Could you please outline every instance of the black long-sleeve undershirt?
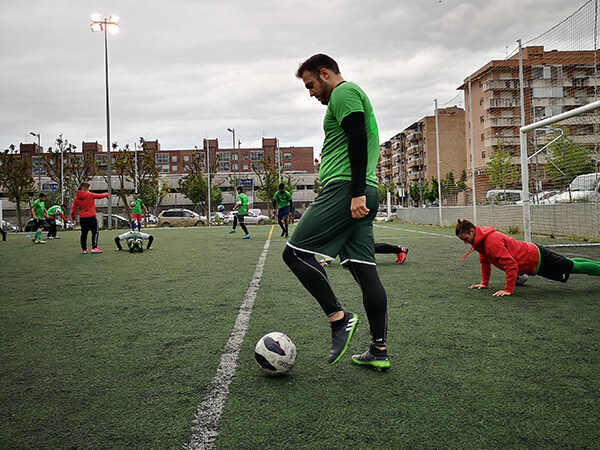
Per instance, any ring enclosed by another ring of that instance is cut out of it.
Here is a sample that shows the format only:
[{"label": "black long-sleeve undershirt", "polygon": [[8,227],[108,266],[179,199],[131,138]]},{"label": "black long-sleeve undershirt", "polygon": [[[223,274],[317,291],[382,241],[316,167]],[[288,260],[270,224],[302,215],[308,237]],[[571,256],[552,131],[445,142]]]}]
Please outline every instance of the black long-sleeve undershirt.
[{"label": "black long-sleeve undershirt", "polygon": [[348,143],[348,152],[351,170],[351,187],[352,197],[359,197],[365,194],[366,182],[367,154],[367,136],[363,112],[353,112],[344,118],[340,124],[347,137]]}]

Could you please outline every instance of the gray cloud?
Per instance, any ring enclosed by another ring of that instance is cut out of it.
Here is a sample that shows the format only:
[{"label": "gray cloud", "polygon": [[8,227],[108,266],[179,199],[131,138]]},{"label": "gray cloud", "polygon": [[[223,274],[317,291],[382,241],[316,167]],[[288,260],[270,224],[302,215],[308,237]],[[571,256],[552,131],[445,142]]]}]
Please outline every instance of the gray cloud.
[{"label": "gray cloud", "polygon": [[370,94],[378,116],[382,141],[432,111],[435,97],[443,104],[457,95],[456,89],[465,77],[492,59],[501,59],[515,48],[517,38],[526,41],[555,25],[578,8],[562,0],[449,1],[428,0],[412,1],[373,0],[368,2],[348,0],[290,2],[283,0],[225,0],[220,2],[175,0],[168,3],[153,0],[120,2],[80,0],[33,1],[4,0],[0,20],[0,80],[3,100],[0,106],[0,137],[2,146],[33,140],[28,131],[41,132],[43,147],[49,147],[60,132],[76,145],[86,140],[105,142],[103,34],[90,32],[90,12],[119,13],[122,20],[121,34],[109,37],[112,141],[131,145],[139,136],[160,141],[163,148],[194,148],[205,137],[218,138],[223,146],[230,146],[232,136],[226,129],[233,126],[244,147],[258,145],[262,136],[278,136],[282,145],[313,146],[318,154],[322,139],[321,122],[324,108],[311,98],[293,73],[300,62],[315,52],[325,52],[338,59],[344,76],[361,84]]}]

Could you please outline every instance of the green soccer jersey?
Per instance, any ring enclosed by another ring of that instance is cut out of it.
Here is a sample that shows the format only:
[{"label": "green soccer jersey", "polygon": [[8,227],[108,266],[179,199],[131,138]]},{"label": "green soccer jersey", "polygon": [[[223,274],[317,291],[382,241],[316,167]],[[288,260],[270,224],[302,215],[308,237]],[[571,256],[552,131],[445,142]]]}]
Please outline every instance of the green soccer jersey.
[{"label": "green soccer jersey", "polygon": [[135,202],[135,204],[132,208],[132,214],[141,214],[142,212],[142,206],[143,202],[142,199],[138,198],[137,200],[132,200],[132,203]]},{"label": "green soccer jersey", "polygon": [[57,205],[51,207],[47,210],[49,218],[50,217],[54,217],[54,216],[63,214],[61,207]]},{"label": "green soccer jersey", "polygon": [[284,190],[282,194],[279,190],[274,195],[274,199],[276,203],[278,209],[285,208],[283,207],[289,206],[292,199],[292,195],[286,190]]},{"label": "green soccer jersey", "polygon": [[244,192],[238,194],[236,198],[236,202],[241,204],[239,205],[237,209],[237,214],[240,215],[246,215],[247,213],[247,209],[249,201],[248,198]]},{"label": "green soccer jersey", "polygon": [[324,119],[323,125],[325,136],[321,157],[319,172],[319,182],[324,188],[330,181],[341,180],[350,181],[352,176],[348,151],[348,144],[346,135],[341,126],[342,121],[345,117],[354,112],[364,112],[367,139],[367,153],[366,184],[377,187],[376,167],[378,162],[380,149],[377,125],[372,106],[368,97],[358,85],[350,82],[342,82],[332,92]]},{"label": "green soccer jersey", "polygon": [[38,221],[44,219],[45,202],[41,201],[38,199],[37,201],[36,199],[32,205],[32,208],[34,212],[35,217]]}]

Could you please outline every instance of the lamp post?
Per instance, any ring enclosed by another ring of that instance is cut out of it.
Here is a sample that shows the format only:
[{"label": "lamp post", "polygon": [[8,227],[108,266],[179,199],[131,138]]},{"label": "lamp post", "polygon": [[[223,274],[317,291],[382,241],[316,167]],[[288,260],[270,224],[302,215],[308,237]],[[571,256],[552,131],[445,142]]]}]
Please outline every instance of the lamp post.
[{"label": "lamp post", "polygon": [[[227,128],[227,131],[232,133],[232,150],[231,154],[233,157],[236,148],[235,129],[236,128]],[[238,167],[238,179],[239,177],[239,165]],[[235,177],[235,172],[231,171],[234,173],[234,179]],[[237,184],[240,181],[236,181]],[[239,164],[239,160],[237,163]],[[235,188],[234,186],[234,190],[235,192]]]},{"label": "lamp post", "polygon": [[[41,172],[39,167],[37,168],[38,172],[38,186],[40,193],[42,189],[41,182]],[[40,150],[41,152],[40,137],[40,133],[30,132],[30,134],[38,139],[38,147]]]},{"label": "lamp post", "polygon": [[107,146],[107,168],[108,200],[108,229],[112,228],[112,212],[111,197],[112,193],[111,176],[111,157],[110,122],[109,94],[108,57],[107,33],[116,34],[119,30],[120,17],[115,14],[103,19],[100,14],[95,13],[91,15],[92,23],[90,24],[92,32],[104,32],[105,66],[106,107]]}]

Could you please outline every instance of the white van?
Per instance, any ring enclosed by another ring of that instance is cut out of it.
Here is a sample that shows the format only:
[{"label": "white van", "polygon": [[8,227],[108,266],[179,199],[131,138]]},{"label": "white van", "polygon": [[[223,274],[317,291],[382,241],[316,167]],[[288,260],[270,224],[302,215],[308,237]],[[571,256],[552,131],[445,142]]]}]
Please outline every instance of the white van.
[{"label": "white van", "polygon": [[486,194],[486,202],[497,204],[515,204],[522,201],[522,190],[499,189],[489,190]]},{"label": "white van", "polygon": [[586,202],[598,200],[600,195],[600,172],[578,175],[570,184],[568,189],[560,193],[549,198],[547,202],[551,203],[584,202]]}]

